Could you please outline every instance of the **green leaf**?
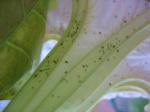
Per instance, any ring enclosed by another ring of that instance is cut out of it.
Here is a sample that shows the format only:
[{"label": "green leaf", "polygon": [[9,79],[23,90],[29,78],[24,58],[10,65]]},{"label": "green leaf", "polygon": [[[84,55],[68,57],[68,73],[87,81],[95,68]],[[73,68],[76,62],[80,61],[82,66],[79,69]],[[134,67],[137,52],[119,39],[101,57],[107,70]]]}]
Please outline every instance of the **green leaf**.
[{"label": "green leaf", "polygon": [[143,98],[134,98],[136,99],[131,99],[128,101],[129,105],[128,103],[129,107],[129,111],[132,112],[144,112],[144,108],[146,104],[147,105],[148,104],[148,100]]},{"label": "green leaf", "polygon": [[[100,33],[96,34],[92,30],[93,20],[98,21],[98,17],[91,16],[90,14],[94,14],[96,12],[92,12],[93,4],[87,4],[92,1],[84,0],[73,0],[73,7],[72,18],[68,28],[60,40],[57,45],[38,68],[30,79],[21,90],[8,106],[5,111],[6,112],[55,112],[82,112],[89,111],[93,106],[99,99],[99,98],[111,88],[111,84],[108,83],[114,78],[107,80],[107,79],[110,74],[114,69],[130,51],[136,47],[140,42],[147,38],[150,34],[149,30],[150,28],[150,10],[145,11],[145,12],[140,14],[126,25],[122,25],[119,30],[112,34],[110,34],[110,38],[107,38],[104,42],[95,38],[100,37]],[[105,10],[105,1],[102,1],[102,5]]]},{"label": "green leaf", "polygon": [[54,10],[56,8],[57,4],[57,0],[50,0],[49,10]]},{"label": "green leaf", "polygon": [[1,43],[8,38],[8,35],[13,32],[28,14],[36,4],[37,0],[15,0],[11,1],[7,0],[1,0],[0,5],[0,17],[1,15],[0,22],[0,43]]},{"label": "green leaf", "polygon": [[0,92],[0,96],[3,95],[3,92],[6,92],[25,72],[31,68],[33,62],[39,53],[39,50],[42,44],[42,40],[45,30],[45,22],[47,11],[49,0],[15,0],[11,1],[7,0],[3,0],[1,1],[0,2],[0,31],[0,38],[1,36],[0,45]]}]

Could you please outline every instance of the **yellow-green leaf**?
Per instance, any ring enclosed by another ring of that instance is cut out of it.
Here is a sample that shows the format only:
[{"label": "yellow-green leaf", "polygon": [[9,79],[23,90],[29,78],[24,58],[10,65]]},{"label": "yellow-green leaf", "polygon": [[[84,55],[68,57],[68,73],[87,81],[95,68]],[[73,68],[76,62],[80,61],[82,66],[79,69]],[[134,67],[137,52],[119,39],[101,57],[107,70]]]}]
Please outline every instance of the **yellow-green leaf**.
[{"label": "yellow-green leaf", "polygon": [[12,87],[15,82],[30,68],[31,68],[33,61],[35,58],[40,48],[42,43],[42,39],[45,31],[45,23],[47,11],[49,0],[3,0],[1,1],[0,2],[0,96],[11,87]]}]

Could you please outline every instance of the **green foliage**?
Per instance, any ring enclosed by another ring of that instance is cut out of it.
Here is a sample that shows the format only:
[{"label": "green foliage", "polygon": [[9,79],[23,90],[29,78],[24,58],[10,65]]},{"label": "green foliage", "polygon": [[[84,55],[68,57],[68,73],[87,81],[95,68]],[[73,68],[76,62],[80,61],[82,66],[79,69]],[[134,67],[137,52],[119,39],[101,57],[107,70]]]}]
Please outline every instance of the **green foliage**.
[{"label": "green foliage", "polygon": [[[89,7],[88,0],[72,0],[73,4],[72,17],[69,25],[67,29],[59,41],[57,45],[36,70],[31,77],[14,98],[8,106],[4,112],[55,112],[53,111],[62,112],[81,112],[90,111],[93,106],[103,94],[105,94],[111,87],[113,89],[111,81],[115,80],[115,77],[109,79],[110,74],[115,68],[131,50],[135,48],[140,42],[147,38],[150,34],[149,30],[150,28],[150,9],[140,14],[135,18],[125,25],[122,25],[120,29],[110,35],[110,38],[108,38],[104,41],[98,41],[96,45],[93,43],[89,45],[93,47],[84,50],[81,48],[88,47],[84,44],[90,41],[90,37],[86,33],[94,33],[89,30],[90,24],[88,14],[92,12],[92,7]],[[8,34],[7,39],[2,39],[2,43],[0,49],[0,63],[6,63],[6,66],[2,66],[3,64],[0,65],[0,76],[1,88],[2,92],[6,89],[10,88],[25,72],[29,68],[31,67],[32,63],[36,58],[37,49],[41,46],[41,40],[43,36],[45,24],[45,19],[48,6],[48,0],[24,0],[21,5],[17,6],[23,8],[21,14],[23,13],[22,17],[17,19],[19,22],[14,22],[15,26],[12,28],[12,32]],[[114,86],[114,90],[120,90],[125,88],[118,87]],[[52,6],[55,6],[56,0],[52,1],[51,0]],[[11,29],[5,29],[5,34]],[[12,5],[19,2],[15,0]],[[8,5],[7,1],[3,2]],[[139,85],[144,84],[138,82]],[[134,86],[138,83],[134,83],[133,86]],[[90,32],[86,32],[85,29],[89,31]],[[119,82],[122,82],[121,78]],[[132,86],[132,83],[128,86]],[[120,86],[123,83],[119,83]],[[149,87],[147,92],[149,93]],[[124,87],[126,86],[123,82]],[[6,21],[2,19],[1,21]]]},{"label": "green foliage", "polygon": [[[57,45],[40,66],[29,81],[19,93],[6,110],[6,112],[13,111],[32,112],[34,111],[39,112],[48,111],[52,112],[57,110],[62,112],[65,107],[70,105],[69,111],[75,111],[82,112],[87,110],[99,98],[101,94],[97,91],[93,96],[92,93],[103,81],[111,72],[128,52],[149,35],[148,31],[150,26],[146,24],[150,21],[145,18],[150,12],[146,12],[125,26],[119,31],[117,33],[113,34],[111,38],[102,43],[101,43],[92,50],[82,59],[76,60],[76,64],[70,68],[66,65],[69,64],[71,60],[66,59],[66,60],[62,59],[63,57],[67,57],[69,48],[74,45],[74,41],[77,37],[79,40],[83,38],[78,36],[78,34],[81,29],[84,20],[83,15],[87,9],[86,0],[78,1],[74,0],[73,16],[67,31]],[[102,93],[104,94],[109,87],[105,87]],[[77,105],[72,107],[72,105],[77,101]],[[125,49],[125,46],[128,46],[128,49]],[[139,21],[144,20],[143,23]],[[72,50],[71,53],[76,52]],[[21,105],[18,108],[17,105]],[[74,55],[69,55],[70,57]],[[99,73],[101,73],[100,78]],[[90,85],[92,81],[92,86]],[[86,101],[83,103],[84,99]],[[79,106],[78,108],[75,107]],[[67,68],[64,67],[67,66]],[[19,103],[22,102],[22,104]]]},{"label": "green foliage", "polygon": [[0,96],[2,96],[4,91],[8,91],[12,86],[25,72],[31,68],[33,62],[37,57],[37,53],[39,56],[39,50],[41,46],[42,42],[42,39],[44,34],[46,14],[47,14],[48,0],[41,0],[43,1],[37,0],[2,0],[0,3],[0,32],[0,61]]},{"label": "green foliage", "polygon": [[128,104],[129,108],[129,111],[132,112],[144,112],[144,106],[148,104],[148,100],[143,98],[136,98],[134,99],[130,99],[128,103],[130,104]]},{"label": "green foliage", "polygon": [[56,9],[57,4],[57,0],[50,0],[49,10],[53,10]]}]

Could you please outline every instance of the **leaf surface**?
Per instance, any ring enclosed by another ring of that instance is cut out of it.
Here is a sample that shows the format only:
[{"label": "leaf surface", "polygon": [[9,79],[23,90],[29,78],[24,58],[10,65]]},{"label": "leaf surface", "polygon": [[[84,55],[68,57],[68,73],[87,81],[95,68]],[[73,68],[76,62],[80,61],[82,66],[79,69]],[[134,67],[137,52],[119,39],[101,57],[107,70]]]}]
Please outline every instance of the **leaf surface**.
[{"label": "leaf surface", "polygon": [[[135,8],[134,2],[126,1],[118,1],[114,6],[114,0],[110,1],[102,0],[101,1],[95,0],[73,0],[73,6],[72,19],[68,28],[63,36],[57,45],[53,50],[42,63],[34,74],[6,109],[5,112],[10,112],[12,111],[19,112],[82,112],[90,111],[93,106],[99,99],[99,98],[111,88],[111,84],[110,81],[114,79],[112,78],[108,80],[108,78],[117,65],[124,59],[127,54],[150,35],[149,28],[150,30],[150,10],[145,8],[144,1],[142,5],[140,4],[138,11],[132,10],[132,14],[126,20],[124,16],[128,14],[131,9],[128,7],[132,4]],[[118,7],[121,3],[124,7],[118,11]],[[118,13],[116,20],[116,9]],[[111,9],[113,13],[109,13]],[[21,105],[18,108],[17,105]],[[107,7],[109,4],[110,8]]]},{"label": "leaf surface", "polygon": [[1,92],[7,91],[24,73],[31,68],[32,64],[36,57],[42,44],[42,39],[44,34],[45,28],[45,22],[47,11],[49,0],[4,0],[0,1],[0,53],[0,95],[4,94]]}]

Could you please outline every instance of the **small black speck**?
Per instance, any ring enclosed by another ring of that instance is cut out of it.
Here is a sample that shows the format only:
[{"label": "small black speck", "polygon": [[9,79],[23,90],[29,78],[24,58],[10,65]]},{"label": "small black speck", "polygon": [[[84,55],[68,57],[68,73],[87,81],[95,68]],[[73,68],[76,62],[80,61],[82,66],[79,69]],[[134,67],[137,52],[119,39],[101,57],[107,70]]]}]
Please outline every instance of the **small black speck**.
[{"label": "small black speck", "polygon": [[127,39],[130,37],[127,35],[126,38]]},{"label": "small black speck", "polygon": [[66,59],[65,63],[67,64],[68,62]]},{"label": "small black speck", "polygon": [[111,46],[114,48],[117,46],[113,45]]},{"label": "small black speck", "polygon": [[37,77],[39,75],[35,74],[34,77]]},{"label": "small black speck", "polygon": [[64,81],[67,83],[68,83],[68,80],[64,77],[63,78],[62,76],[61,81],[65,82]]},{"label": "small black speck", "polygon": [[68,74],[68,71],[63,72],[66,74]]},{"label": "small black speck", "polygon": [[107,60],[108,61],[110,61],[109,57]]},{"label": "small black speck", "polygon": [[55,60],[52,61],[54,62],[52,63],[57,64],[57,61]]},{"label": "small black speck", "polygon": [[82,65],[83,68],[85,68],[85,65]]},{"label": "small black speck", "polygon": [[103,58],[100,57],[97,59],[101,60]]},{"label": "small black speck", "polygon": [[44,71],[40,69],[39,71],[41,72]]},{"label": "small black speck", "polygon": [[116,1],[117,0],[113,0],[114,4]]},{"label": "small black speck", "polygon": [[119,49],[115,50],[118,52],[119,52]]},{"label": "small black speck", "polygon": [[55,95],[53,94],[50,95],[53,97],[55,97]]},{"label": "small black speck", "polygon": [[62,42],[60,44],[62,47],[64,43]]},{"label": "small black speck", "polygon": [[112,85],[110,81],[109,84],[110,87]]},{"label": "small black speck", "polygon": [[60,98],[60,96],[57,96],[57,98]]},{"label": "small black speck", "polygon": [[117,18],[119,16],[116,15],[113,17]]},{"label": "small black speck", "polygon": [[98,32],[99,35],[101,35],[101,32]]},{"label": "small black speck", "polygon": [[127,20],[123,20],[124,23],[127,23]]},{"label": "small black speck", "polygon": [[104,46],[101,46],[102,49],[104,49]]},{"label": "small black speck", "polygon": [[12,90],[10,94],[13,96],[15,95],[15,92],[13,91]]}]

